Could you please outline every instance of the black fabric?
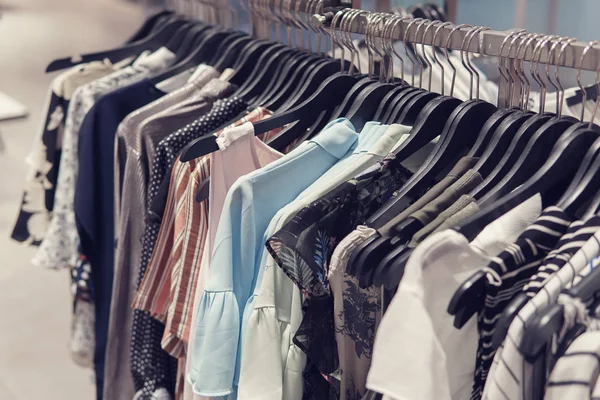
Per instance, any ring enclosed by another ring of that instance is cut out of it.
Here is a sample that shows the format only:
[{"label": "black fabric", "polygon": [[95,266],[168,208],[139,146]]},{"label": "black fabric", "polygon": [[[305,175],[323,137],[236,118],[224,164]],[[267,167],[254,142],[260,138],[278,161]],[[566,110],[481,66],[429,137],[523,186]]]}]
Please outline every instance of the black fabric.
[{"label": "black fabric", "polygon": [[40,207],[31,197],[37,193],[29,193],[27,187],[22,198],[19,214],[11,235],[12,239],[21,242],[27,242],[32,245],[39,246],[45,233],[35,228],[42,223],[34,219],[45,219],[44,225],[47,225],[49,216],[53,210],[56,187],[62,149],[62,135],[69,101],[53,92],[52,91],[41,137],[42,150],[45,155],[45,167],[35,170],[32,179],[36,187],[44,187],[44,204]]},{"label": "black fabric", "polygon": [[119,123],[130,113],[162,97],[165,93],[159,90],[148,80],[144,80],[116,90],[101,97],[88,112],[79,131],[78,156],[78,173],[75,193],[74,208],[79,236],[81,240],[80,247],[81,253],[85,255],[91,265],[96,319],[95,330],[95,352],[94,361],[98,399],[102,398],[105,353],[107,341],[114,268],[114,139]]},{"label": "black fabric", "polygon": [[278,264],[302,291],[306,298],[304,306],[304,318],[293,340],[295,344],[307,354],[308,361],[304,374],[305,399],[339,398],[339,385],[336,379],[329,377],[338,367],[338,358],[335,334],[335,324],[333,312],[333,300],[326,279],[328,266],[333,252],[337,243],[363,222],[403,185],[412,174],[402,166],[394,157],[390,156],[357,178],[344,183],[302,210],[267,242],[267,248]]}]

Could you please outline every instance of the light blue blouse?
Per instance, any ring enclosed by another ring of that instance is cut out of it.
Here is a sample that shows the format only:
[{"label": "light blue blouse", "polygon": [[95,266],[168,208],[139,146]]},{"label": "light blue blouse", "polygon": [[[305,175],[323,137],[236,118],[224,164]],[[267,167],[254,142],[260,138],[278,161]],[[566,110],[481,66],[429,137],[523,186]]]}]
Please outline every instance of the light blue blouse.
[{"label": "light blue blouse", "polygon": [[247,302],[254,290],[264,243],[263,236],[271,220],[277,211],[292,201],[304,190],[356,146],[358,136],[349,120],[339,119],[331,122],[315,138],[303,143],[296,149],[280,159],[237,180],[227,194],[217,230],[214,249],[211,257],[209,275],[198,308],[194,345],[191,370],[187,377],[197,395],[222,396],[233,393],[239,377],[239,358],[241,354],[241,342],[240,338],[241,320]]}]

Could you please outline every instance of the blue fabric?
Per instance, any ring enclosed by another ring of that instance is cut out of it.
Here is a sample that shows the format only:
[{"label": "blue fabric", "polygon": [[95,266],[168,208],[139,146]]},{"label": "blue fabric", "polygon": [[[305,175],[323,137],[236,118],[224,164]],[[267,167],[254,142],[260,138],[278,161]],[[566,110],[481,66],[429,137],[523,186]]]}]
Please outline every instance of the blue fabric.
[{"label": "blue fabric", "polygon": [[158,90],[149,80],[145,79],[131,85],[120,88],[101,97],[90,110],[83,121],[79,134],[78,153],[79,170],[76,185],[74,208],[77,226],[81,242],[80,247],[81,253],[86,256],[91,265],[95,294],[94,298],[96,319],[95,334],[95,349],[94,364],[96,376],[97,400],[102,399],[105,351],[107,339],[112,291],[114,266],[113,262],[115,241],[114,232],[114,139],[119,123],[130,113],[162,97],[165,93]]},{"label": "blue fabric", "polygon": [[298,195],[355,147],[358,136],[349,120],[339,119],[329,123],[324,130],[313,139],[304,143],[287,155],[263,168],[238,179],[227,194],[217,231],[205,290],[199,303],[194,350],[192,356],[192,368],[188,378],[196,394],[208,396],[222,396],[234,393],[238,380],[241,350],[240,334],[242,317],[246,304],[254,290],[264,243],[263,236],[272,218],[278,210],[295,199]]}]

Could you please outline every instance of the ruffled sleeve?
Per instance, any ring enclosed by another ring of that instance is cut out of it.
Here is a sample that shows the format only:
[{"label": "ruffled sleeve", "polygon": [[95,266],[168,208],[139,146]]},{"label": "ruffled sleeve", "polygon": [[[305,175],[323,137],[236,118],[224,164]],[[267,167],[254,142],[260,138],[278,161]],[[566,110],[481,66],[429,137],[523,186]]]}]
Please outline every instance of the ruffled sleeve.
[{"label": "ruffled sleeve", "polygon": [[302,374],[306,361],[306,355],[293,343],[292,339],[301,320],[301,308],[302,296],[299,290],[275,263],[269,256],[259,294],[251,298],[246,307],[251,312],[243,337],[244,342],[238,395],[239,400],[293,400],[302,398],[303,390],[303,379]]},{"label": "ruffled sleeve", "polygon": [[194,352],[192,356],[192,365],[188,380],[193,385],[193,389],[196,394],[207,396],[224,396],[233,392],[234,366],[236,362],[240,324],[238,304],[233,291],[213,292],[207,292],[203,294],[198,307],[198,319],[196,323],[196,330]]},{"label": "ruffled sleeve", "polygon": [[252,186],[238,180],[227,194],[218,226],[215,244],[211,259],[206,286],[198,305],[198,313],[192,358],[191,371],[188,375],[188,380],[192,385],[195,393],[204,396],[222,396],[235,392],[235,373],[238,362],[241,319],[244,306],[251,295],[255,278],[254,257],[246,256],[252,253],[256,242],[252,190]]}]

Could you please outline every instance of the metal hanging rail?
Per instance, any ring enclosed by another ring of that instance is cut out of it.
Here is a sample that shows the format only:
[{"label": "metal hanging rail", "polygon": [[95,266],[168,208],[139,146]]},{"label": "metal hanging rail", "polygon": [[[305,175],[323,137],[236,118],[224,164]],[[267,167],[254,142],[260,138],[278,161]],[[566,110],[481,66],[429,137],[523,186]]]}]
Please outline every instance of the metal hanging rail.
[{"label": "metal hanging rail", "polygon": [[[543,35],[533,39],[529,46],[517,56],[517,46],[504,46],[502,56],[500,52],[504,40],[510,35],[512,31],[503,31],[486,30],[478,33],[479,40],[472,40],[468,47],[463,48],[465,36],[472,30],[471,26],[455,30],[456,25],[450,24],[441,28],[435,45],[439,47],[446,47],[447,38],[451,35],[447,49],[462,50],[489,56],[510,58],[528,61],[532,61],[534,46],[543,40]],[[600,68],[600,46],[591,48],[588,42],[574,41],[568,45],[561,60],[557,60],[556,53],[551,61],[553,65],[570,68],[579,68],[581,63],[581,70],[596,71]],[[352,20],[349,27],[344,28],[346,32],[364,35],[366,33],[367,19],[375,13],[365,11]],[[437,29],[424,30],[424,35],[421,31],[418,38],[414,38],[415,24],[413,24],[411,33],[407,39],[407,43],[432,45],[433,37]],[[335,10],[312,16],[314,21],[326,28],[330,29]],[[403,40],[403,35],[412,19],[405,19],[398,22],[396,28],[392,34],[392,40]],[[546,63],[550,54],[550,46],[543,46],[539,55],[537,53],[535,62]],[[580,62],[582,54],[588,48],[584,60]],[[374,36],[381,36],[382,29],[375,32]],[[394,15],[389,14],[390,17],[398,17]],[[387,14],[377,13],[379,16]],[[379,26],[383,27],[383,23]]]}]

